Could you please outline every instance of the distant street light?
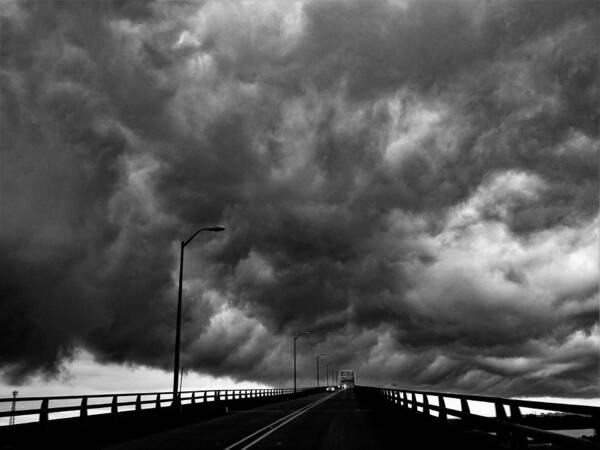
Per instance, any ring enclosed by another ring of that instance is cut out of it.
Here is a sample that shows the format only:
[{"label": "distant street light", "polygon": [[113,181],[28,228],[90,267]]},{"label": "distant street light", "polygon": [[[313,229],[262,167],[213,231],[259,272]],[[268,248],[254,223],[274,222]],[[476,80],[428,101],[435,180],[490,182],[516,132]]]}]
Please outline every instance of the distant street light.
[{"label": "distant street light", "polygon": [[303,335],[307,335],[310,334],[310,331],[302,331],[302,332],[295,336],[294,335],[293,342],[293,353],[294,373],[294,392],[295,394],[297,389],[296,384],[296,340]]},{"label": "distant street light", "polygon": [[327,386],[329,386],[329,370],[330,364],[328,364],[326,365],[327,379]]},{"label": "distant street light", "polygon": [[218,232],[224,231],[226,229],[221,226],[214,226],[199,229],[186,240],[181,242],[180,259],[179,284],[178,293],[177,316],[176,326],[175,347],[173,381],[173,405],[178,404],[178,379],[179,373],[180,351],[181,319],[182,295],[182,282],[183,272],[184,250],[185,246],[191,242],[196,236],[198,234],[203,231]]},{"label": "distant street light", "polygon": [[320,383],[319,368],[319,358],[322,357],[327,356],[327,354],[319,354],[316,356],[316,360],[317,378],[317,388],[318,388]]}]

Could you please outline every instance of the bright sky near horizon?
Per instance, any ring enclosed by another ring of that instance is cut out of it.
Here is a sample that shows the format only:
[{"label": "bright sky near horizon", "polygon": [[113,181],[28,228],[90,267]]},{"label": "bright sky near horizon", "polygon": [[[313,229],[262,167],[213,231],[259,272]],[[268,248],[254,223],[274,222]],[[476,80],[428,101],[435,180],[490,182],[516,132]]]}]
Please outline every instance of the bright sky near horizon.
[{"label": "bright sky near horizon", "polygon": [[[10,397],[13,390],[18,390],[20,397],[32,396],[77,395],[89,393],[151,392],[170,392],[172,388],[173,373],[158,369],[140,365],[102,364],[97,363],[89,352],[80,351],[72,361],[66,362],[60,374],[55,377],[45,377],[41,375],[36,375],[24,385],[10,384],[0,380],[0,397]],[[237,382],[228,377],[215,377],[184,371],[183,384],[183,390],[228,389],[246,388],[251,389],[268,387],[268,385],[254,382]]]}]

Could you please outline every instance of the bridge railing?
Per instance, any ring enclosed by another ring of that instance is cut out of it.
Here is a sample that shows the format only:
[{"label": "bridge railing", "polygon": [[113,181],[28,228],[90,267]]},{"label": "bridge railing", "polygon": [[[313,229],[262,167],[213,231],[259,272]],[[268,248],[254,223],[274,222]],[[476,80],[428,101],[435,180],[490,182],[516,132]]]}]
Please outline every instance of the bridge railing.
[{"label": "bridge railing", "polygon": [[[600,449],[600,442],[565,435],[551,430],[582,429],[594,429],[597,436],[600,426],[600,407],[514,399],[498,397],[441,392],[357,386],[357,388],[376,394],[387,404],[426,416],[434,417],[438,420],[447,423],[459,420],[461,425],[496,435],[497,440],[516,449],[525,449],[531,447],[534,442],[556,444],[561,448],[576,449]],[[482,403],[494,412],[490,417],[471,412],[471,406]],[[524,414],[524,411],[545,411],[546,416]],[[459,409],[450,406],[450,402],[459,405]]]},{"label": "bridge railing", "polygon": [[[72,417],[85,417],[89,415],[106,414],[115,414],[126,411],[138,411],[168,407],[173,405],[173,392],[154,392],[128,393],[120,393],[79,395],[53,396],[10,397],[0,398],[0,425],[8,425],[10,417],[20,417],[19,423],[32,422],[46,422],[54,419]],[[232,389],[210,390],[190,390],[180,392],[179,402],[183,405],[196,404],[214,404],[225,401],[244,399],[253,399],[287,395],[293,393],[293,388],[274,388],[272,389]],[[13,401],[15,406],[12,411]],[[308,388],[297,390],[302,391]]]}]

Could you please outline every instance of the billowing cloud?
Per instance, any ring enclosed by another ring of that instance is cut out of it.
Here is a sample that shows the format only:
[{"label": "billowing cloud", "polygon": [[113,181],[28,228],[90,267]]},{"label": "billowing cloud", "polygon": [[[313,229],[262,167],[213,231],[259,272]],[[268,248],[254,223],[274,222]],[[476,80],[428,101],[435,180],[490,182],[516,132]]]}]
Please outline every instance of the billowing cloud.
[{"label": "billowing cloud", "polygon": [[53,374],[81,347],[101,362],[141,364],[170,370],[172,359],[179,242],[201,226],[223,223],[228,231],[215,235],[201,234],[185,251],[183,366],[201,373],[275,384],[289,384],[292,334],[309,329],[311,334],[297,342],[303,383],[312,380],[314,355],[325,352],[332,367],[356,369],[360,382],[509,395],[598,397],[599,391],[598,119],[597,42],[600,12],[597,2],[194,2],[8,2],[0,14],[0,128],[1,146],[0,309],[2,375],[14,381],[38,373]]}]

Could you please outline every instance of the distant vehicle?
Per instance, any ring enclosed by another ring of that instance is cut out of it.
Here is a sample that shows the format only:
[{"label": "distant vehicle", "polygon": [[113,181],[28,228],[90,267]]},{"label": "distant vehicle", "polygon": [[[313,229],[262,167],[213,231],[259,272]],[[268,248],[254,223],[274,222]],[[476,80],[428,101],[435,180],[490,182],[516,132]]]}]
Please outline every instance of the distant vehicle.
[{"label": "distant vehicle", "polygon": [[341,370],[339,373],[339,383],[342,389],[346,389],[353,388],[355,385],[355,375],[353,370]]},{"label": "distant vehicle", "polygon": [[336,389],[336,387],[334,386],[328,386],[326,389],[326,391],[331,392],[331,391],[335,391]]}]

